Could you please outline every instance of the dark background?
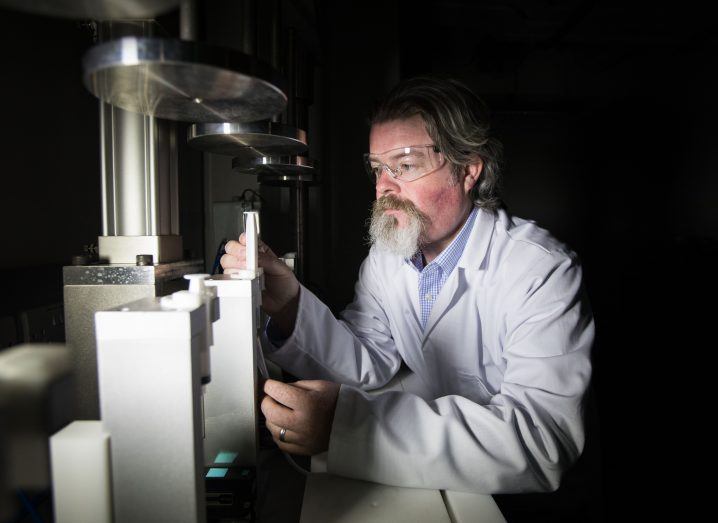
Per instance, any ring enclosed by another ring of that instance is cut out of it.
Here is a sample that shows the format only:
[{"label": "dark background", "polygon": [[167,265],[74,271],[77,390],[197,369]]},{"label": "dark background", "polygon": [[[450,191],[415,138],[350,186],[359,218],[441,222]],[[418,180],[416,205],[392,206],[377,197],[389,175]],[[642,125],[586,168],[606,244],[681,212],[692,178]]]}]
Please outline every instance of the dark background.
[{"label": "dark background", "polygon": [[[584,263],[586,287],[594,309],[597,331],[594,353],[594,392],[589,407],[589,441],[578,472],[558,493],[506,501],[515,514],[533,514],[532,519],[557,520],[569,508],[583,520],[626,519],[695,508],[701,484],[691,467],[706,462],[711,398],[705,391],[712,379],[710,360],[716,344],[710,337],[718,247],[717,104],[717,19],[696,1],[667,4],[608,1],[433,1],[333,2],[285,2],[286,24],[296,25],[309,50],[315,81],[314,94],[321,93],[321,111],[310,120],[310,133],[322,146],[313,148],[321,166],[321,183],[311,189],[305,283],[338,311],[351,299],[358,267],[367,251],[365,222],[374,192],[362,170],[361,155],[368,147],[366,117],[373,103],[401,78],[430,73],[464,80],[491,106],[494,132],[505,146],[504,195],[509,211],[535,220],[577,251]],[[2,124],[0,128],[0,223],[2,237],[0,316],[61,300],[61,266],[100,234],[99,103],[81,85],[81,56],[92,43],[90,33],[77,22],[0,10]],[[204,253],[202,179],[200,153],[186,151],[181,169],[181,229],[187,250]],[[272,209],[270,193],[265,238],[279,252],[292,251],[291,215]],[[232,18],[225,20],[225,31],[232,31]]]}]

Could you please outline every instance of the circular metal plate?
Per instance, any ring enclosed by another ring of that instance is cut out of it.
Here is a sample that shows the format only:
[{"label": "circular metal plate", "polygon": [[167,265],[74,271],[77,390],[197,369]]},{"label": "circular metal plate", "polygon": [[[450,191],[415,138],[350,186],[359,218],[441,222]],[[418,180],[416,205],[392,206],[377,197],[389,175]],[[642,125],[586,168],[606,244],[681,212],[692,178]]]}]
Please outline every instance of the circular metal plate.
[{"label": "circular metal plate", "polygon": [[261,185],[279,187],[295,186],[299,184],[309,185],[315,182],[315,176],[312,174],[290,175],[264,174],[266,175],[258,175],[258,181]]},{"label": "circular metal plate", "polygon": [[244,157],[259,156],[295,155],[305,152],[307,148],[305,131],[293,127],[270,121],[243,123],[223,123],[193,124],[188,131],[188,144],[195,148],[211,153],[236,156],[240,155]]},{"label": "circular metal plate", "polygon": [[315,181],[315,168],[311,159],[301,156],[282,156],[280,157],[234,158],[232,162],[233,171],[237,173],[257,175],[260,183],[271,185],[289,185],[300,182],[306,183]]},{"label": "circular metal plate", "polygon": [[57,17],[76,19],[84,19],[88,18],[99,20],[122,19],[150,19],[160,14],[170,11],[179,5],[180,0],[81,0],[0,0],[0,6],[6,7],[15,10]]},{"label": "circular metal plate", "polygon": [[223,48],[173,39],[126,37],[101,44],[89,49],[83,60],[85,86],[97,97],[110,104],[131,111],[172,120],[195,122],[248,122],[267,119],[283,110],[288,99],[281,89],[283,83],[278,73],[270,67],[250,56]]}]

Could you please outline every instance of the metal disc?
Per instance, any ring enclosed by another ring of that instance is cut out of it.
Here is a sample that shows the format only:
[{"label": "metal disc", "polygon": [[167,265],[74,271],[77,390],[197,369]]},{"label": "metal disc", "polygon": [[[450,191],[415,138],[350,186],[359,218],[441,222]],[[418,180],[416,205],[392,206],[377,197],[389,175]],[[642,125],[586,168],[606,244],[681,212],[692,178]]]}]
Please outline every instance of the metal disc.
[{"label": "metal disc", "polygon": [[131,111],[171,120],[195,122],[248,122],[267,119],[283,110],[288,99],[281,89],[283,82],[278,72],[253,57],[224,48],[178,40],[159,38],[125,37],[95,46],[88,51],[83,60],[85,85],[95,96],[112,105]]},{"label": "metal disc", "polygon": [[188,144],[195,148],[211,153],[235,156],[264,156],[295,155],[307,151],[306,135],[305,131],[293,127],[270,121],[243,123],[223,123],[193,124],[188,131]]},{"label": "metal disc", "polygon": [[92,19],[99,20],[122,19],[150,19],[176,8],[181,0],[60,0],[0,0],[0,6],[31,13],[73,19]]},{"label": "metal disc", "polygon": [[234,158],[232,162],[233,171],[240,174],[250,174],[257,175],[260,183],[271,185],[289,185],[301,182],[306,183],[315,181],[315,168],[311,159],[301,156],[279,156],[281,157]]},{"label": "metal disc", "polygon": [[258,175],[258,182],[262,185],[267,186],[280,187],[295,186],[299,184],[308,185],[312,185],[316,182],[316,178],[314,174],[304,173],[305,174],[284,175],[272,174]]}]

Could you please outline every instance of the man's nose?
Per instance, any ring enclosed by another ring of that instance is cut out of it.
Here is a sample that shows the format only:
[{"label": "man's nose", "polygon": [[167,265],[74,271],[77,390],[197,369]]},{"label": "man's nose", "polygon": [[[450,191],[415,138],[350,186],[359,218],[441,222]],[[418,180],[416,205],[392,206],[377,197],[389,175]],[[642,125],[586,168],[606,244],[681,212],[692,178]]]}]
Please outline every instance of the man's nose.
[{"label": "man's nose", "polygon": [[376,183],[376,197],[378,198],[387,194],[392,193],[398,192],[399,186],[397,182],[390,174],[386,166],[383,166]]}]

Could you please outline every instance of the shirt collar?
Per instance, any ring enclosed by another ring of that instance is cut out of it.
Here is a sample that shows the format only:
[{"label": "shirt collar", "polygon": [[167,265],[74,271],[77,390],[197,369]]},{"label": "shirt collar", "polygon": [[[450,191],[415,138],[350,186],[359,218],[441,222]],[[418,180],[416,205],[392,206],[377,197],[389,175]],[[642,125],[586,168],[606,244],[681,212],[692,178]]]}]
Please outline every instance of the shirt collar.
[{"label": "shirt collar", "polygon": [[[449,245],[430,263],[426,266],[437,265],[447,275],[449,275],[458,262],[465,248],[478,212],[478,208],[474,206],[464,224],[459,232]],[[417,251],[410,259],[405,260],[420,272],[425,268],[421,251]]]}]

